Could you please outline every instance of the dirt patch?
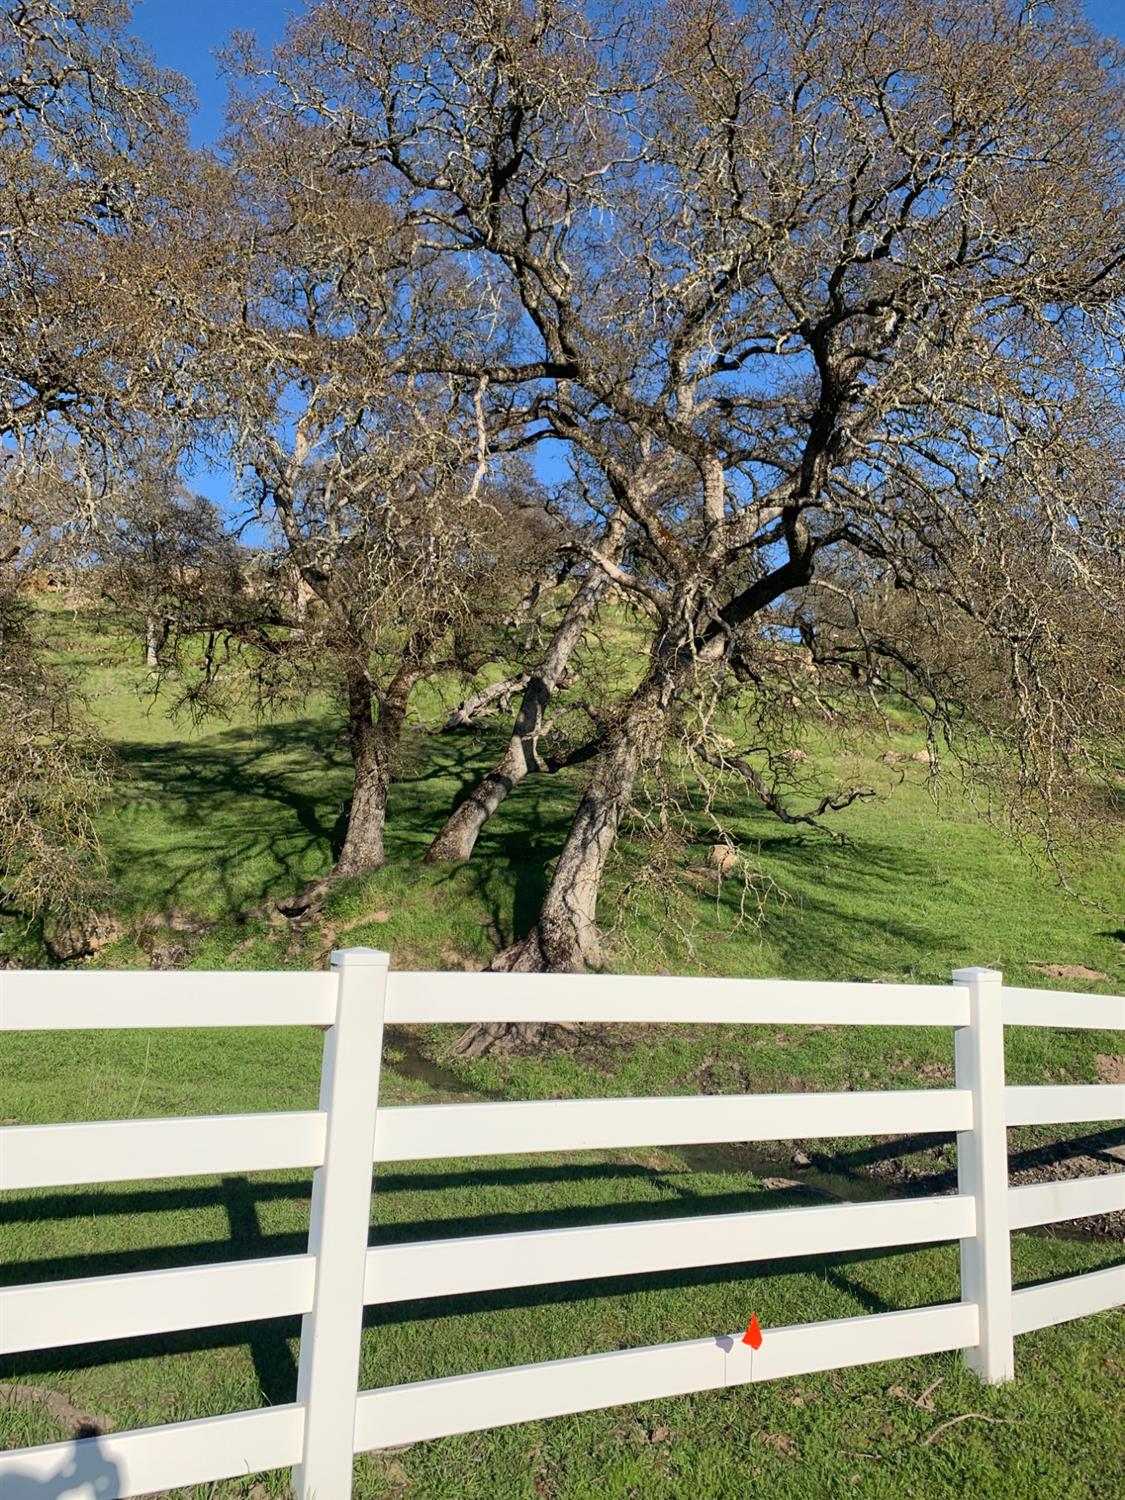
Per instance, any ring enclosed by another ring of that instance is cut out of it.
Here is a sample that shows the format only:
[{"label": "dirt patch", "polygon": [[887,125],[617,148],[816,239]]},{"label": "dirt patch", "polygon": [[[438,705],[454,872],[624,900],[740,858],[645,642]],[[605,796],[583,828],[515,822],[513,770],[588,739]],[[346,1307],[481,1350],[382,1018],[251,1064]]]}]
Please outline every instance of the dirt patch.
[{"label": "dirt patch", "polygon": [[330,877],[322,877],[309,882],[298,892],[290,896],[281,898],[274,902],[275,910],[287,918],[300,918],[312,912],[318,912],[331,888],[332,883]]},{"label": "dirt patch", "polygon": [[762,1430],[756,1433],[756,1439],[781,1455],[794,1458],[799,1456],[799,1449],[795,1440],[789,1435]]},{"label": "dirt patch", "polygon": [[909,1079],[913,1087],[937,1087],[954,1083],[954,1067],[948,1063],[937,1061],[918,1063],[910,1059],[905,1059],[895,1065],[895,1073]]},{"label": "dirt patch", "polygon": [[[928,1145],[912,1150],[903,1138],[877,1138],[861,1154],[864,1159],[848,1161],[848,1151],[835,1155],[816,1151],[816,1142],[808,1143],[815,1166],[824,1172],[843,1171],[853,1180],[875,1184],[897,1197],[948,1193],[957,1191],[956,1157],[952,1141]],[[1110,1128],[1078,1138],[1021,1148],[1018,1133],[1010,1140],[1010,1185],[1019,1186],[1112,1174],[1125,1159],[1125,1148],[1120,1131]],[[1042,1232],[1073,1237],[1122,1240],[1125,1236],[1125,1211],[1113,1211],[1044,1227]]]},{"label": "dirt patch", "polygon": [[86,1436],[99,1435],[113,1431],[115,1425],[111,1420],[97,1417],[74,1406],[65,1395],[45,1387],[5,1383],[0,1383],[0,1405],[12,1408],[29,1405],[43,1405],[53,1419],[68,1430],[72,1436],[82,1435]]},{"label": "dirt patch", "polygon": [[951,1064],[936,1062],[929,1062],[922,1065],[913,1070],[915,1075],[920,1082],[929,1085],[942,1085],[952,1083],[954,1079],[954,1070]]},{"label": "dirt patch", "polygon": [[[318,945],[318,961],[322,964],[327,964],[333,950],[348,946],[343,940],[349,934],[372,923],[382,924],[390,921],[391,913],[381,909],[337,922],[322,919],[319,908],[310,909],[302,916],[296,917],[287,924],[294,935],[302,939],[305,932],[315,928]],[[403,949],[396,949],[394,956],[394,966],[398,968],[415,967],[404,956]]]},{"label": "dirt patch", "polygon": [[1038,972],[1057,979],[1074,979],[1092,982],[1104,982],[1109,980],[1110,976],[1081,964],[1045,964],[1033,963],[1028,966]]},{"label": "dirt patch", "polygon": [[150,968],[155,971],[170,971],[184,968],[190,955],[190,948],[182,943],[158,943],[153,946],[149,953]]},{"label": "dirt patch", "polygon": [[1125,1084],[1125,1055],[1119,1054],[1098,1054],[1095,1059],[1095,1065],[1099,1081],[1103,1083],[1116,1084]]},{"label": "dirt patch", "polygon": [[48,923],[44,936],[44,942],[51,960],[57,964],[75,963],[94,957],[105,947],[123,935],[123,927],[111,916],[88,913],[83,917],[56,924]]},{"label": "dirt patch", "polygon": [[452,971],[475,972],[481,968],[481,961],[477,958],[458,949],[450,943],[443,943],[439,949],[439,958],[444,967]]},{"label": "dirt patch", "polygon": [[155,971],[183,969],[190,959],[198,940],[215,926],[214,919],[176,908],[172,908],[146,918],[137,930],[136,937],[138,946],[148,955],[150,968]]}]

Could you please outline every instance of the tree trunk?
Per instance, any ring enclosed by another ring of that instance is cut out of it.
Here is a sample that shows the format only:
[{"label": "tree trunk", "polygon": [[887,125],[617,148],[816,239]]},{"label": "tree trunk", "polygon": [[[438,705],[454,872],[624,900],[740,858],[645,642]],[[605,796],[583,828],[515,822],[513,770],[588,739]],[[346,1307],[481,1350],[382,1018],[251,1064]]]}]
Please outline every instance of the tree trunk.
[{"label": "tree trunk", "polygon": [[574,596],[552,640],[540,668],[527,682],[508,745],[501,759],[455,809],[433,841],[425,857],[425,862],[465,862],[471,857],[479,834],[509,794],[526,776],[543,768],[536,749],[547,708],[607,586],[607,576],[598,568],[592,572]]},{"label": "tree trunk", "polygon": [[385,862],[384,839],[386,803],[393,765],[401,740],[412,677],[400,671],[379,705],[378,719],[373,719],[374,691],[366,672],[356,671],[348,674],[348,740],[354,768],[353,792],[344,843],[332,873],[334,877],[352,877],[378,869]]},{"label": "tree trunk", "polygon": [[544,713],[554,687],[537,673],[526,686],[516,720],[514,732],[502,757],[452,813],[433,841],[425,856],[425,863],[469,861],[478,837],[490,817],[500,807],[510,791],[530,773],[538,769],[536,745]]},{"label": "tree trunk", "polygon": [[[622,817],[629,807],[636,778],[645,762],[659,756],[666,738],[672,696],[651,676],[638,689],[602,748],[557,863],[535,927],[521,940],[498,955],[488,967],[494,972],[576,972],[601,965],[602,953],[596,913],[600,884]],[[470,1028],[458,1041],[454,1049],[470,1056],[513,1043],[526,1046],[540,1042],[551,1027],[491,1022]]]},{"label": "tree trunk", "polygon": [[601,881],[622,817],[630,805],[636,776],[644,763],[660,755],[666,735],[670,702],[659,681],[649,677],[638,689],[606,739],[563,846],[535,928],[520,942],[493,961],[493,969],[575,972],[602,962],[600,935],[596,923],[596,907]]},{"label": "tree trunk", "polygon": [[148,614],[145,623],[145,645],[146,667],[150,670],[156,670],[159,665],[159,652],[166,642],[168,635],[168,621],[160,620],[156,615]]},{"label": "tree trunk", "polygon": [[355,765],[354,782],[345,840],[333,870],[333,876],[344,877],[356,876],[378,869],[385,862],[384,841],[385,814],[388,780],[383,767],[365,754]]}]

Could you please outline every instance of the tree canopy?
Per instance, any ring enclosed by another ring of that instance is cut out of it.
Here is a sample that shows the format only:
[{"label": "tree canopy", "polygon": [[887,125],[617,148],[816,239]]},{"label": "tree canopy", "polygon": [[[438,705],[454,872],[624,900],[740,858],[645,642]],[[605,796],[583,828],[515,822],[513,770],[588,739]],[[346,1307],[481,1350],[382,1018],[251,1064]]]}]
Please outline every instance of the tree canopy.
[{"label": "tree canopy", "polygon": [[[601,961],[596,901],[621,820],[673,753],[703,782],[723,777],[783,819],[819,823],[867,791],[844,783],[804,789],[791,750],[811,718],[839,731],[877,717],[892,687],[921,714],[934,754],[949,754],[1041,832],[1120,775],[1125,734],[1124,394],[1125,210],[1123,57],[1068,0],[894,0],[586,6],[561,0],[321,0],[292,21],[272,55],[236,39],[229,130],[219,153],[187,162],[175,92],[123,38],[124,12],[45,3],[5,42],[48,80],[18,90],[0,143],[28,181],[53,162],[41,192],[51,240],[74,276],[73,243],[90,238],[75,287],[51,273],[40,251],[12,254],[20,307],[43,281],[82,311],[60,375],[47,320],[25,317],[6,411],[20,432],[53,403],[143,445],[142,424],[224,453],[310,610],[269,602],[213,623],[266,657],[281,650],[310,679],[328,662],[345,706],[356,777],[352,828],[336,873],[356,874],[380,863],[386,794],[411,691],[422,678],[500,665],[503,685],[469,697],[460,722],[522,694],[507,751],[436,836],[430,859],[468,859],[483,823],[527,774],[588,763],[589,777],[533,931],[496,964],[567,969]],[[583,735],[552,746],[549,706],[608,592],[630,616],[639,671],[590,702]],[[183,212],[172,214],[158,166],[174,140]],[[111,191],[90,193],[103,153],[115,162]],[[523,611],[538,622],[520,644],[509,623]]]}]

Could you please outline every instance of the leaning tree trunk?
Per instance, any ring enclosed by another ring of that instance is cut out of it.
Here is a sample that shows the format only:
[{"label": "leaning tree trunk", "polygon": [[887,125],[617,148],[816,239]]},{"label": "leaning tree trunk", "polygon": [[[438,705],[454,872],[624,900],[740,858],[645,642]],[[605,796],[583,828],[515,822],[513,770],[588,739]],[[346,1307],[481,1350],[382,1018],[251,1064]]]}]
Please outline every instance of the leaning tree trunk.
[{"label": "leaning tree trunk", "polygon": [[384,837],[387,796],[393,764],[400,744],[411,680],[400,671],[381,700],[377,718],[373,718],[375,694],[367,674],[356,670],[348,675],[348,741],[354,768],[353,792],[344,843],[332,873],[334,877],[357,876],[377,869],[385,862]]},{"label": "leaning tree trunk", "polygon": [[[622,818],[630,804],[636,777],[645,761],[658,756],[666,739],[671,700],[665,684],[649,676],[636,691],[603,746],[557,862],[535,926],[523,939],[497,956],[489,967],[496,972],[581,972],[585,967],[600,967],[602,955],[596,912],[601,880]],[[506,1041],[534,1042],[545,1029],[504,1022],[473,1027],[458,1040],[457,1049],[472,1056]]]},{"label": "leaning tree trunk", "polygon": [[643,759],[661,736],[660,712],[650,688],[637,694],[607,738],[570,827],[535,927],[516,945],[496,959],[493,968],[574,972],[602,964],[601,942],[596,922],[596,906],[602,877],[621,819],[631,802],[634,783]]},{"label": "leaning tree trunk", "polygon": [[[537,746],[548,706],[608,584],[607,574],[596,568],[574,596],[552,640],[538,672],[531,675],[525,688],[511,737],[502,757],[452,813],[433,841],[425,857],[426,863],[468,861],[483,828],[507,796],[526,776],[542,769]],[[610,552],[619,550],[621,527],[614,526]]]},{"label": "leaning tree trunk", "polygon": [[536,745],[544,713],[552,695],[553,687],[542,674],[536,674],[525,687],[513,734],[502,757],[452,813],[433,841],[425,856],[425,863],[464,862],[470,859],[478,837],[488,820],[499,808],[511,790],[528,775],[539,768]]}]

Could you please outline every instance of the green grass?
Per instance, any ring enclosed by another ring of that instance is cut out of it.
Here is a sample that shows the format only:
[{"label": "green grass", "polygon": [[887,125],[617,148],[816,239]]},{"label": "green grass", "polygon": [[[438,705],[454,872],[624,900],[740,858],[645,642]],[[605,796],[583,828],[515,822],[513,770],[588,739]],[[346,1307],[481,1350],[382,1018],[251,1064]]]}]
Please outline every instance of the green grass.
[{"label": "green grass", "polygon": [[[889,794],[882,800],[855,805],[837,820],[852,842],[841,848],[809,830],[784,827],[756,806],[726,797],[716,808],[744,853],[739,877],[718,883],[705,858],[714,832],[703,809],[688,812],[689,827],[700,840],[682,851],[670,910],[658,892],[635,889],[649,852],[637,829],[623,841],[608,878],[602,918],[610,926],[609,967],[728,974],[932,980],[967,962],[1003,967],[1011,983],[1053,984],[1029,966],[1036,963],[1080,963],[1109,976],[1101,988],[1113,991],[1125,975],[1125,929],[1113,911],[1125,889],[1125,841],[1091,856],[1077,880],[1085,905],[1069,897],[996,829],[974,818],[952,785],[936,807],[919,766],[892,792],[900,770],[881,765],[882,741],[860,756],[811,745],[825,778],[866,778]],[[263,907],[329,868],[351,782],[338,712],[322,697],[262,722],[245,712],[225,722],[170,720],[136,661],[137,647],[100,616],[51,614],[59,658],[68,662],[116,751],[118,777],[99,824],[107,864],[102,902],[129,929],[105,961],[141,960],[136,933],[146,917],[174,909],[218,924],[188,954],[189,963],[240,962],[248,943],[264,944],[284,961],[292,934],[265,921]],[[325,915],[330,922],[355,922],[383,911],[386,922],[353,927],[369,941],[374,931],[405,966],[477,960],[526,930],[533,920],[581,784],[580,774],[534,778],[518,789],[488,826],[466,869],[424,869],[417,861],[447,813],[491,762],[502,732],[435,735],[425,730],[443,717],[439,695],[431,690],[420,699],[390,803],[387,868],[337,891]],[[750,920],[741,919],[744,873],[751,884]],[[11,921],[0,935],[9,948],[22,940]],[[904,720],[895,746],[916,744]],[[446,703],[457,696],[452,682],[443,687]]]},{"label": "green grass", "polygon": [[[356,1496],[513,1497],[748,1495],[942,1496],[962,1487],[980,1496],[1113,1496],[1124,1456],[1118,1406],[1122,1392],[1122,1316],[1110,1314],[1019,1340],[1017,1383],[1000,1390],[981,1388],[952,1354],[791,1380],[768,1386],[650,1403],[445,1440],[357,1460]],[[958,1299],[956,1246],[927,1247],[536,1288],[368,1310],[361,1381],[364,1387],[733,1331],[755,1310],[764,1328]],[[379,1242],[794,1205],[812,1201],[800,1189],[772,1189],[751,1173],[692,1170],[675,1150],[415,1163],[378,1174],[372,1232]],[[300,1172],[21,1193],[0,1214],[5,1279],[17,1282],[300,1252],[307,1234],[309,1178]],[[95,1035],[70,1038],[71,1055],[37,1060],[32,1048],[13,1058],[11,1100],[23,1119],[66,1116],[109,1118],[179,1110],[301,1108],[313,1102],[318,1039],[304,1033],[138,1035],[113,1048]],[[61,1394],[90,1417],[126,1429],[293,1399],[298,1328],[292,1320],[20,1356],[0,1368],[0,1377]],[[1017,1285],[1112,1264],[1119,1252],[1111,1245],[1017,1235],[1013,1243]],[[0,1413],[0,1443],[9,1446],[62,1439],[68,1430],[36,1401]],[[400,1103],[437,1097],[394,1071],[385,1071],[384,1101]],[[251,1485],[231,1482],[198,1493],[246,1496]],[[942,1421],[978,1412],[928,1443]],[[266,1493],[284,1494],[284,1476],[273,1476]],[[932,1409],[909,1401],[931,1387]]]},{"label": "green grass", "polygon": [[[338,716],[324,699],[272,721],[176,722],[148,694],[136,647],[100,618],[56,612],[51,618],[60,656],[71,664],[117,752],[119,776],[100,822],[107,867],[103,905],[117,916],[120,935],[98,957],[103,966],[146,966],[155,947],[188,968],[323,965],[331,945],[367,943],[388,949],[398,967],[476,967],[532,925],[577,794],[576,777],[536,777],[517,790],[487,827],[466,868],[425,868],[419,859],[446,813],[491,761],[497,735],[433,735],[424,728],[443,717],[435,694],[421,700],[389,808],[388,865],[374,876],[337,887],[317,924],[297,929],[273,913],[269,902],[328,869],[350,783]],[[709,823],[701,810],[693,818],[701,842],[684,849],[671,895],[636,885],[648,851],[639,833],[623,840],[610,870],[602,910],[610,969],[711,974],[941,982],[958,966],[976,963],[1002,968],[1009,983],[1120,991],[1125,983],[1125,930],[1109,912],[1125,890],[1125,843],[1092,856],[1080,879],[1084,903],[1068,896],[995,828],[974,818],[951,788],[936,806],[919,766],[881,801],[856,805],[839,820],[852,842],[842,848],[809,830],[783,827],[755,806],[727,801],[715,809],[744,851],[743,872],[720,882],[708,865]],[[632,1034],[593,1037],[579,1052],[454,1064],[472,1087],[533,1097],[596,1092],[691,1092],[710,1077],[714,1087],[778,1087],[797,1077],[811,1087],[901,1086],[923,1071],[949,1069],[949,1033],[912,1029],[894,1032],[781,1028],[749,1035],[682,1027],[651,1033],[639,1049]],[[1104,1035],[1018,1031],[1010,1035],[1010,1081],[1092,1081],[1117,1044]],[[881,743],[846,761],[821,749],[825,775],[867,777],[887,790],[900,773],[880,764]],[[1038,963],[1082,964],[1108,977],[1090,986],[1055,980],[1032,967]],[[32,938],[9,923],[0,945],[40,962]],[[444,1056],[448,1036],[433,1031],[424,1044]],[[744,913],[744,873],[751,883],[751,911]]]},{"label": "green grass", "polygon": [[[564,776],[528,782],[491,822],[469,867],[423,868],[418,859],[451,805],[492,758],[494,738],[429,734],[441,705],[423,700],[391,802],[387,868],[334,890],[318,923],[294,929],[269,904],[327,869],[350,779],[333,705],[319,698],[270,722],[172,723],[145,697],[133,647],[87,616],[57,615],[56,636],[116,749],[120,778],[100,820],[107,867],[100,905],[119,925],[97,964],[146,966],[162,945],[187,967],[313,967],[337,944],[369,943],[390,949],[399,967],[474,967],[532,923],[581,782]],[[357,1497],[457,1497],[870,1496],[1116,1497],[1124,1468],[1122,1315],[1108,1314],[1020,1339],[1015,1385],[983,1390],[951,1355],[607,1411],[436,1442],[357,1461]],[[1034,963],[1081,963],[1108,975],[1091,989],[1122,991],[1122,919],[1069,899],[950,793],[937,809],[920,779],[841,818],[853,842],[843,849],[739,804],[720,809],[742,847],[762,914],[740,921],[741,880],[718,882],[706,864],[707,817],[691,814],[701,842],[683,850],[672,901],[636,883],[646,852],[637,830],[622,843],[606,884],[609,967],[623,970],[931,981],[966,963],[994,964],[1014,983],[1054,986]],[[512,1292],[378,1309],[364,1334],[364,1386],[731,1331],[756,1310],[765,1327],[957,1299],[954,1245]],[[450,1056],[448,1030],[428,1027],[414,1041],[469,1090],[538,1098],[789,1088],[904,1087],[949,1079],[949,1031],[898,1028],[653,1028],[589,1030],[575,1048],[464,1061]],[[319,1037],[309,1032],[8,1036],[0,1054],[0,1117],[21,1123],[312,1107],[319,1079]],[[372,1220],[383,1240],[812,1202],[806,1191],[766,1187],[763,1169],[687,1153],[649,1151],[427,1164],[380,1174]],[[0,1204],[0,1260],[13,1283],[299,1251],[307,1231],[309,1177],[293,1173],[10,1195]],[[119,1429],[293,1399],[297,1326],[271,1323],[35,1354],[7,1362],[0,1379],[54,1392]],[[1009,1033],[1009,1081],[1091,1081],[1121,1041],[1091,1032]],[[1017,1285],[1114,1263],[1115,1244],[1018,1234],[1013,1247]],[[949,1171],[951,1149],[820,1142],[828,1166],[853,1175],[889,1149],[931,1171]],[[0,1395],[0,1446],[18,1446],[68,1435],[41,1399],[12,1407]],[[1117,848],[1082,871],[1083,894],[1109,909],[1125,887],[1125,850]],[[392,1046],[383,1097],[395,1103],[434,1097],[395,1066]],[[845,766],[824,756],[826,773],[888,779],[877,745]],[[0,952],[41,962],[35,935],[7,924]],[[200,1495],[249,1496],[250,1482],[220,1485]],[[1016,1157],[1052,1132],[1018,1132]],[[934,1384],[932,1410],[909,1400]],[[943,1421],[974,1414],[928,1442]]]}]

